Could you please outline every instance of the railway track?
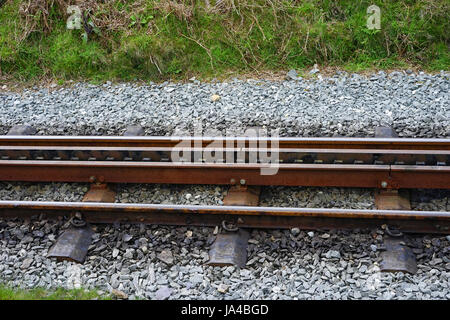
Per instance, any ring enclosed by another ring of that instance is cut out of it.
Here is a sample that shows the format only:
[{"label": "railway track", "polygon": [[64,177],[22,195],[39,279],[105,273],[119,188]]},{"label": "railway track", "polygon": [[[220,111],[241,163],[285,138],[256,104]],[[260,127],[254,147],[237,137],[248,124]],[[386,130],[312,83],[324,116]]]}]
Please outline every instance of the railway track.
[{"label": "railway track", "polygon": [[[52,136],[8,136],[0,136],[0,181],[55,182],[90,182],[92,187],[82,202],[0,201],[0,217],[11,218],[44,214],[48,216],[66,216],[82,224],[124,222],[183,225],[223,226],[224,230],[235,231],[241,228],[297,228],[310,229],[384,227],[391,231],[450,234],[450,211],[412,211],[405,193],[408,189],[450,189],[450,139],[410,139],[390,137],[368,138],[251,138],[133,137],[74,137]],[[273,185],[287,186],[342,187],[375,188],[377,210],[326,209],[258,207],[260,187]],[[193,206],[114,203],[115,194],[111,186],[117,183],[217,184],[230,186],[230,190],[224,201],[225,206]]]},{"label": "railway track", "polygon": [[[241,187],[272,185],[291,186],[348,187],[375,188],[385,190],[426,188],[450,189],[450,139],[360,138],[281,138],[277,140],[268,138],[231,138],[220,140],[216,138],[164,137],[119,137],[1,136],[0,141],[0,181],[52,182],[90,182],[94,184],[119,183],[219,184]],[[209,216],[229,216],[231,220],[252,221],[239,223],[246,227],[288,227],[296,225],[301,221],[315,218],[332,219],[332,223],[321,223],[320,227],[342,226],[335,219],[343,219],[350,224],[359,219],[367,222],[371,219],[386,221],[390,219],[399,221],[412,231],[421,231],[417,228],[407,227],[406,222],[423,226],[426,232],[446,232],[450,214],[446,212],[405,212],[400,215],[390,211],[332,210],[327,209],[313,210],[305,208],[279,209],[268,208],[208,207],[149,206],[108,204],[108,211],[121,212],[108,219],[105,215],[104,205],[72,204],[73,208],[59,204],[47,203],[45,207],[35,203],[0,201],[1,214],[48,212],[67,213],[73,211],[104,213],[90,218],[98,222],[111,220],[158,223],[187,224],[193,223],[209,225],[217,222]],[[261,163],[260,155],[273,153],[277,153],[277,163]],[[271,165],[279,170],[274,174],[262,175],[260,170]],[[439,221],[439,227],[424,227],[429,221]],[[205,153],[213,154],[213,161],[205,162]],[[174,161],[173,156],[183,153],[182,161]],[[257,155],[251,164],[251,154]],[[161,218],[170,215],[177,218]],[[158,218],[150,218],[156,214]]]},{"label": "railway track", "polygon": [[[313,138],[280,138],[275,149],[271,139],[227,139],[212,147],[207,146],[214,138],[207,138],[202,141],[189,138],[142,137],[136,138],[112,137],[34,137],[6,136],[0,139],[0,177],[2,181],[69,182],[86,182],[131,183],[212,184],[232,185],[244,180],[246,185],[365,187],[390,189],[409,188],[449,188],[449,163],[450,145],[448,139],[411,139]],[[276,162],[262,162],[261,155],[276,154]],[[261,169],[276,166],[276,174],[261,174]],[[204,161],[207,155],[211,161]]]}]

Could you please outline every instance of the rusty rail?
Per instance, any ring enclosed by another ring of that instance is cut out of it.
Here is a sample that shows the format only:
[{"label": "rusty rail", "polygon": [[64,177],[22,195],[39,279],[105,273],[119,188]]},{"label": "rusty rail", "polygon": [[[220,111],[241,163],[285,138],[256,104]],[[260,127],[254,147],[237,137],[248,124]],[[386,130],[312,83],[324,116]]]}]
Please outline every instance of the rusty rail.
[{"label": "rusty rail", "polygon": [[249,137],[180,137],[176,136],[172,137],[156,136],[135,137],[113,136],[12,136],[0,136],[0,146],[70,146],[74,147],[78,146],[99,147],[124,147],[128,148],[135,147],[174,147],[182,141],[189,144],[204,147],[214,141],[223,141],[223,147],[234,147],[241,143],[247,148],[251,142],[260,142],[267,143],[269,147],[273,141],[277,141],[280,148],[333,148],[344,149],[348,148],[359,149],[385,149],[408,150],[450,150],[449,139],[442,138],[438,139],[396,138],[333,138],[323,137],[319,138],[299,137],[282,137],[278,138],[262,137],[253,138]]},{"label": "rusty rail", "polygon": [[[37,136],[0,136],[0,181],[59,182],[206,184],[264,186],[271,185],[337,187],[361,187],[381,189],[422,188],[450,189],[450,139],[358,138],[251,138],[245,137],[225,138],[213,147],[209,144],[218,138],[166,137],[87,137]],[[38,214],[72,216],[78,212],[89,222],[131,222],[180,225],[217,225],[224,221],[243,227],[282,228],[300,227],[306,229],[335,228],[361,228],[386,224],[409,232],[450,233],[450,212],[398,210],[361,210],[339,209],[283,208],[228,206],[195,206],[70,202],[66,203],[13,201],[0,201],[0,217],[30,216]],[[279,162],[270,164],[279,168],[275,175],[262,175],[261,171],[269,164],[250,162],[250,154],[255,151],[268,153],[277,152]],[[236,161],[230,163],[222,158],[223,163],[206,163],[197,152],[230,152]],[[173,150],[187,153],[187,163],[173,160]],[[279,149],[275,151],[270,147],[277,145]],[[185,144],[178,148],[181,141]]]},{"label": "rusty rail", "polygon": [[[359,138],[252,138],[244,137],[224,138],[218,149],[207,145],[218,138],[168,137],[136,137],[28,136],[1,136],[0,144],[0,181],[85,182],[100,181],[110,183],[160,183],[183,184],[222,184],[229,185],[236,181],[244,180],[246,185],[324,186],[347,187],[366,187],[396,189],[401,188],[450,188],[450,139]],[[261,169],[267,168],[269,164],[249,163],[250,152],[275,152],[269,147],[278,140],[278,172],[274,175],[261,175]],[[225,163],[203,163],[197,152],[231,152],[232,160],[241,157],[241,162],[229,163],[225,153],[218,159]],[[176,162],[172,157],[172,151],[183,151],[188,155],[183,159],[191,162],[186,163]],[[176,149],[180,141],[184,141],[184,147]]]},{"label": "rusty rail", "polygon": [[182,205],[142,204],[107,203],[65,202],[14,201],[0,201],[0,217],[28,217],[42,214],[47,217],[65,216],[70,217],[76,213],[81,214],[85,221],[93,223],[144,223],[178,225],[188,225],[211,226],[220,225],[222,221],[234,224],[239,227],[248,228],[286,228],[299,227],[303,229],[357,228],[378,227],[383,224],[409,232],[444,233],[450,233],[450,212],[440,211],[372,210],[312,208],[260,207],[230,206],[204,206]]},{"label": "rusty rail", "polygon": [[377,165],[331,165],[309,164],[279,164],[278,174],[272,175],[261,175],[261,169],[268,166],[261,164],[206,164],[202,163],[180,164],[161,162],[150,163],[134,162],[72,161],[38,161],[16,160],[0,160],[0,181],[58,182],[91,182],[93,178],[98,181],[110,183],[157,183],[180,184],[216,184],[229,185],[234,181],[244,180],[247,185],[322,186],[348,187],[387,188],[450,188],[450,166],[399,166]]}]

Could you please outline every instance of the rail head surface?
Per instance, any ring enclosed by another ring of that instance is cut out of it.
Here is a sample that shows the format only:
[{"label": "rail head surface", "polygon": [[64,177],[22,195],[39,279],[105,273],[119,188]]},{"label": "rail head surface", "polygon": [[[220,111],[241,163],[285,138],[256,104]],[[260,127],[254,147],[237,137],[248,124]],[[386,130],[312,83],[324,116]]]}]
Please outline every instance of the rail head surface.
[{"label": "rail head surface", "polygon": [[209,137],[175,136],[170,137],[162,136],[141,136],[137,137],[121,136],[12,136],[6,136],[0,136],[0,146],[78,146],[143,147],[174,147],[181,142],[206,146],[213,142],[222,141],[224,146],[236,145],[240,143],[246,146],[256,142],[271,145],[276,143],[281,148],[340,148],[381,149],[440,150],[450,150],[450,139],[442,138],[435,139],[425,138],[358,138],[300,137]]}]

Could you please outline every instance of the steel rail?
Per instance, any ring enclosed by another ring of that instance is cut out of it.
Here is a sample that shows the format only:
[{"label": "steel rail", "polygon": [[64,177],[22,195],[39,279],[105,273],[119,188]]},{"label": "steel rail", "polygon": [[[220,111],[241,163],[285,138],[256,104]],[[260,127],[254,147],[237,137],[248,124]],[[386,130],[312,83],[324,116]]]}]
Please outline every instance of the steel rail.
[{"label": "steel rail", "polygon": [[0,160],[0,180],[5,181],[78,182],[92,182],[91,176],[108,183],[158,183],[181,184],[222,184],[229,185],[231,180],[239,181],[244,178],[248,185],[320,186],[351,187],[368,187],[380,188],[385,181],[387,188],[440,188],[445,189],[450,187],[450,167],[446,166],[344,165],[296,164],[278,164],[277,174],[271,175],[261,175],[262,170],[270,168],[268,164],[223,164],[156,162],[133,162],[83,161],[38,161],[16,160]]},{"label": "steel rail", "polygon": [[[224,142],[225,148],[224,153],[231,152],[233,160],[241,156],[240,161],[254,163],[229,163],[227,155],[207,144],[216,138],[174,137],[134,137],[110,136],[104,137],[68,136],[0,136],[0,181],[91,182],[91,176],[110,183],[164,183],[187,184],[230,184],[231,180],[239,181],[243,179],[250,185],[323,186],[348,187],[379,187],[383,185],[388,188],[450,188],[450,139],[361,138],[279,138],[279,148],[274,150],[263,145],[278,139],[241,137],[225,138]],[[271,163],[271,168],[279,167],[276,175],[261,175],[263,169],[269,165],[248,160],[252,152],[267,153],[276,152],[280,163]],[[202,163],[203,159],[196,154],[201,151],[213,153],[227,163]],[[194,163],[178,163],[173,157],[173,152],[187,152],[186,160]],[[178,143],[184,139],[189,142],[180,148]]]},{"label": "steel rail", "polygon": [[268,137],[182,137],[175,136],[171,137],[150,136],[140,137],[106,136],[6,136],[0,136],[0,146],[67,146],[116,147],[175,147],[181,142],[187,145],[204,147],[215,141],[222,141],[223,147],[250,146],[255,143],[266,143],[268,147],[273,143],[278,143],[279,148],[327,148],[344,149],[348,148],[361,149],[381,149],[412,150],[450,150],[450,139],[443,138],[435,139],[401,138],[331,138],[283,137],[276,138]]},{"label": "steel rail", "polygon": [[329,228],[348,228],[378,226],[385,224],[403,231],[414,232],[439,233],[450,233],[450,212],[444,211],[415,211],[393,210],[377,210],[310,208],[260,207],[232,206],[204,206],[182,205],[142,204],[107,203],[65,202],[14,201],[0,201],[0,216],[4,218],[15,217],[29,217],[42,214],[47,217],[66,216],[72,216],[78,212],[85,221],[95,223],[112,223],[116,222],[129,223],[148,223],[161,224],[215,226],[223,222],[232,223],[240,227],[263,228],[285,228],[300,227],[306,229]]},{"label": "steel rail", "polygon": [[346,164],[397,164],[420,165],[450,165],[450,151],[442,150],[401,150],[379,149],[346,149],[282,148],[275,149],[267,148],[238,148],[186,147],[182,148],[176,147],[171,148],[167,147],[88,147],[84,146],[74,147],[24,146],[2,146],[0,150],[0,159],[7,160],[77,160],[138,161],[179,161],[181,156],[185,161],[202,162],[203,157],[220,162],[258,162],[267,162],[267,159],[272,159],[281,163],[314,163],[331,164],[335,163]]},{"label": "steel rail", "polygon": [[262,175],[262,170],[271,168],[266,164],[225,164],[154,162],[138,162],[78,161],[38,161],[16,160],[0,160],[0,181],[59,182],[92,182],[92,176],[95,180],[110,183],[212,184],[230,185],[232,180],[238,181],[245,180],[245,184],[249,185],[320,186],[382,188],[438,188],[443,189],[450,188],[450,166],[357,165],[297,164],[278,164],[277,173],[272,175]]},{"label": "steel rail", "polygon": [[[124,152],[128,151],[139,152],[154,152],[158,151],[162,152],[181,151],[186,151],[193,152],[204,151],[243,152],[274,152],[272,148],[259,148],[237,147],[182,147],[178,146],[170,147],[127,147],[123,146],[117,147],[82,146],[0,146],[0,150],[11,151],[94,151],[111,152],[115,151]],[[277,153],[330,153],[353,154],[358,153],[369,154],[373,153],[382,154],[403,154],[420,155],[429,154],[450,155],[450,150],[442,150],[438,149],[434,150],[426,149],[414,149],[410,150],[402,149],[353,149],[347,148],[343,149],[335,148],[292,148],[286,147],[288,148],[277,148]]]},{"label": "steel rail", "polygon": [[[218,142],[216,137],[132,137],[0,136],[0,158],[9,158],[0,160],[0,181],[59,182],[149,183],[182,184],[216,184],[229,185],[238,183],[257,186],[280,185],[287,186],[360,187],[389,189],[410,188],[435,188],[450,189],[450,139],[360,138],[256,138],[241,137],[225,138]],[[287,228],[297,226],[305,229],[336,228],[363,228],[387,224],[408,232],[450,233],[450,212],[386,210],[369,210],[220,206],[190,206],[112,203],[0,201],[0,217],[30,216],[43,213],[50,216],[71,216],[76,212],[81,213],[87,222],[130,222],[183,225],[217,225],[224,221],[233,223],[240,227]],[[188,151],[191,162],[196,152],[232,152],[233,156],[244,153],[246,162],[252,152],[278,152],[280,163],[220,163],[194,162],[189,163],[177,162],[172,159],[172,151]]]}]

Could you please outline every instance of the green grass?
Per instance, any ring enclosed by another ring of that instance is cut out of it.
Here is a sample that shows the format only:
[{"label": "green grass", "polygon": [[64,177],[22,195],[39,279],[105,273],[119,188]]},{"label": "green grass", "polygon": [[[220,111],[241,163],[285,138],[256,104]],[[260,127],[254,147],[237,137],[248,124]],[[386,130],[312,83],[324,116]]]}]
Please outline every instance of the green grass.
[{"label": "green grass", "polygon": [[9,287],[4,285],[0,285],[0,300],[111,300],[112,298],[107,295],[100,295],[94,290],[89,291],[82,289],[74,289],[70,290],[66,289],[59,289],[51,291],[46,290],[41,288],[30,289],[30,290]]},{"label": "green grass", "polygon": [[[276,0],[224,0],[222,7],[213,8],[216,1],[210,0],[211,8],[206,8],[204,0],[118,0],[101,4],[87,1],[91,20],[98,29],[83,40],[83,30],[67,30],[65,26],[68,16],[62,1],[35,0],[35,3],[53,3],[46,17],[39,8],[25,16],[19,9],[27,0],[7,0],[0,10],[0,70],[4,77],[26,81],[46,77],[60,82],[70,79],[87,79],[92,81],[117,80],[147,80],[186,79],[191,77],[210,78],[236,73],[251,73],[270,70],[277,71],[292,69],[306,70],[316,63],[322,66],[331,66],[353,71],[415,67],[430,71],[448,70],[450,62],[450,18],[450,3],[446,0],[401,0],[397,1],[379,0],[308,0],[298,1]],[[366,27],[367,7],[373,4],[379,5],[381,12],[381,30],[370,30]]]}]

